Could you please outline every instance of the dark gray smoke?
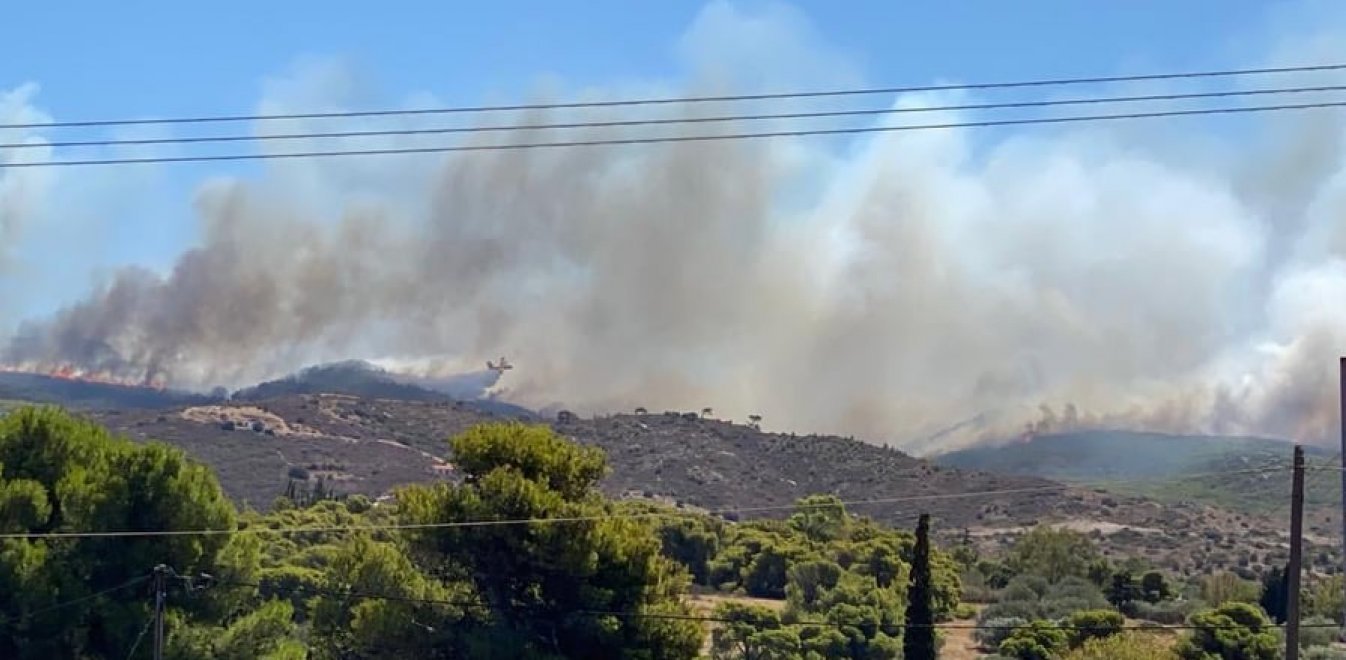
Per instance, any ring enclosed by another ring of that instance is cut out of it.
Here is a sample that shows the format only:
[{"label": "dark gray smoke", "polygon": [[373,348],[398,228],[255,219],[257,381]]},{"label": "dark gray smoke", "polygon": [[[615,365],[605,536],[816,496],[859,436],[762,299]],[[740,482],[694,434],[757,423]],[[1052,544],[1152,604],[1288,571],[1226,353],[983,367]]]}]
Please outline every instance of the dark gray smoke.
[{"label": "dark gray smoke", "polygon": [[[3,352],[5,362],[31,366],[61,364],[183,386],[240,385],[351,354],[386,359],[426,378],[462,372],[504,352],[518,366],[509,376],[511,399],[539,408],[559,403],[580,411],[713,407],[721,415],[762,414],[768,427],[842,432],[925,451],[995,435],[1093,425],[1284,436],[1313,441],[1330,437],[1336,418],[1332,372],[1346,347],[1346,164],[1340,120],[1277,115],[1236,133],[1204,133],[1201,121],[1027,132],[1006,137],[958,131],[869,136],[847,145],[807,140],[739,141],[278,164],[262,180],[214,182],[198,192],[201,241],[163,275],[130,267],[52,317],[25,322]],[[566,138],[623,137],[649,133],[616,129],[566,134]],[[897,99],[901,106],[967,100],[923,96]],[[555,136],[521,133],[481,140],[537,141]],[[573,120],[577,116],[536,113],[517,121]]]}]

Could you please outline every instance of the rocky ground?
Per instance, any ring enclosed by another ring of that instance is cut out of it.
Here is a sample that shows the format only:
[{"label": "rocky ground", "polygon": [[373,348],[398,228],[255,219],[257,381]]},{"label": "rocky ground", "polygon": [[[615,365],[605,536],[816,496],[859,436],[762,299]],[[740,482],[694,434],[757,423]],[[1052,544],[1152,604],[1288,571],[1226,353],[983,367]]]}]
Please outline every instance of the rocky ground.
[{"label": "rocky ground", "polygon": [[[969,536],[988,551],[1006,545],[1026,527],[1041,522],[1069,525],[1093,535],[1106,552],[1118,556],[1143,556],[1185,574],[1226,567],[1252,573],[1286,558],[1286,522],[1275,517],[1244,514],[1191,502],[1160,504],[1143,498],[1063,485],[1046,479],[940,467],[890,449],[839,437],[765,433],[752,426],[670,412],[580,419],[564,414],[551,422],[559,433],[606,450],[612,470],[603,487],[613,496],[650,498],[721,512],[730,517],[785,515],[791,502],[810,493],[834,493],[845,500],[872,503],[851,505],[852,511],[896,525],[912,526],[919,513],[930,512],[947,538]],[[382,496],[401,484],[455,479],[446,439],[477,423],[509,417],[468,403],[378,400],[339,395],[294,395],[237,405],[213,404],[160,410],[90,413],[103,424],[138,439],[152,438],[175,444],[216,469],[229,496],[258,508],[268,506],[292,478],[322,479],[340,491]],[[1311,536],[1305,559],[1324,572],[1334,563],[1331,518],[1312,519],[1305,526]]]}]

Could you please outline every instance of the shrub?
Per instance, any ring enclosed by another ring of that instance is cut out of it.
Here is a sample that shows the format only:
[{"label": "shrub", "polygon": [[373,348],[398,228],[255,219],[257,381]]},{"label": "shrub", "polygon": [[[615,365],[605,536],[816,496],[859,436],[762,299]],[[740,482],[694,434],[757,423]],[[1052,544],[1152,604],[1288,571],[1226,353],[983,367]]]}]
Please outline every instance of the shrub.
[{"label": "shrub", "polygon": [[1240,578],[1232,573],[1224,572],[1208,576],[1201,581],[1201,599],[1213,607],[1218,607],[1229,602],[1255,603],[1260,595],[1260,589],[1258,584]]},{"label": "shrub", "polygon": [[1041,598],[1048,592],[1050,585],[1046,579],[1037,575],[1025,574],[1016,577],[1009,582],[1000,595],[1000,601],[1019,600],[1036,600]]},{"label": "shrub", "polygon": [[1038,603],[1033,601],[1009,601],[992,604],[983,609],[979,617],[980,621],[988,621],[993,619],[1014,618],[1029,620],[1039,618],[1038,614],[1039,610]]},{"label": "shrub", "polygon": [[975,640],[981,648],[990,650],[997,649],[1002,641],[1008,637],[1014,630],[1027,624],[1027,619],[1015,617],[1007,617],[983,620],[973,634]]},{"label": "shrub", "polygon": [[1122,631],[1125,620],[1121,614],[1113,610],[1098,609],[1074,612],[1065,619],[1065,627],[1070,628],[1070,646],[1075,647],[1080,646],[1093,639],[1099,639],[1116,635]]},{"label": "shrub", "polygon": [[998,651],[1002,655],[1021,660],[1050,660],[1067,645],[1067,633],[1055,624],[1049,621],[1037,620],[1015,630],[999,644]]},{"label": "shrub", "polygon": [[1129,632],[1104,638],[1089,640],[1080,647],[1061,656],[1062,660],[1177,660],[1177,657],[1164,639],[1152,634]]},{"label": "shrub", "polygon": [[1205,660],[1212,657],[1240,660],[1274,660],[1279,654],[1279,642],[1275,628],[1260,608],[1252,604],[1229,602],[1214,610],[1206,610],[1193,614],[1190,622],[1195,628],[1182,639],[1175,648],[1179,656],[1187,660]]},{"label": "shrub", "polygon": [[1101,603],[1094,600],[1079,598],[1065,598],[1061,599],[1044,599],[1037,604],[1038,617],[1041,618],[1054,620],[1063,618],[1075,612],[1105,609],[1110,609],[1105,601]]},{"label": "shrub", "polygon": [[1346,650],[1334,647],[1324,646],[1316,646],[1305,649],[1300,656],[1301,660],[1346,660]]},{"label": "shrub", "polygon": [[976,570],[984,579],[987,586],[993,589],[1001,589],[1007,586],[1014,575],[1012,570],[1003,563],[987,559],[977,563]]},{"label": "shrub", "polygon": [[1169,625],[1176,625],[1184,623],[1191,614],[1208,606],[1204,602],[1188,600],[1189,601],[1168,601],[1157,603],[1138,602],[1133,604],[1131,615],[1135,618],[1160,624]]},{"label": "shrub", "polygon": [[1300,629],[1300,646],[1304,648],[1323,647],[1331,645],[1336,640],[1339,630],[1334,620],[1330,618],[1319,616],[1311,616],[1301,620]]},{"label": "shrub", "polygon": [[977,614],[976,608],[972,605],[968,603],[960,603],[955,609],[952,614],[953,618],[959,620],[969,620],[975,618]]},{"label": "shrub", "polygon": [[969,570],[963,572],[961,577],[962,597],[963,602],[982,603],[990,603],[996,601],[995,592],[981,572],[977,570]]}]

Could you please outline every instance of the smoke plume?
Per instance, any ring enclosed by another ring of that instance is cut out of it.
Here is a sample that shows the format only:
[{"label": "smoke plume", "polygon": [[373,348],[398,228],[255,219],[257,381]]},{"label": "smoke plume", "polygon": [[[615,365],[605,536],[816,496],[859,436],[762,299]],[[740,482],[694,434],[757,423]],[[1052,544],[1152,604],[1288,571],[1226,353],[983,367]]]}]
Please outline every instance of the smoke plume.
[{"label": "smoke plume", "polygon": [[[956,130],[872,135],[843,143],[809,139],[490,152],[279,164],[261,178],[214,181],[201,187],[195,201],[201,239],[164,274],[129,266],[53,316],[24,322],[2,355],[16,365],[63,365],[183,386],[241,385],[321,361],[355,356],[437,364],[420,378],[470,370],[503,352],[518,366],[506,376],[511,400],[539,407],[561,404],[578,411],[712,407],[723,416],[761,414],[767,427],[838,432],[927,452],[990,436],[1095,425],[1326,440],[1336,424],[1334,369],[1346,346],[1346,166],[1342,122],[1333,115],[1277,115],[1232,130],[1204,129],[1200,120],[1128,127],[1096,126],[996,134]],[[527,123],[613,117],[597,112],[529,113],[514,119]],[[573,131],[566,139],[639,137],[650,128]],[[477,138],[491,144],[555,139],[556,135],[524,132]],[[908,95],[893,101],[907,107],[973,99]],[[266,111],[295,109],[273,100]],[[947,112],[921,121],[957,120]]]},{"label": "smoke plume", "polygon": [[[22,228],[33,221],[49,183],[50,173],[35,169],[0,169],[0,275],[6,268],[11,250],[18,240]],[[51,120],[32,106],[32,99],[38,91],[37,85],[27,84],[7,93],[0,90],[0,125],[15,125],[41,123]],[[0,129],[0,144],[27,145],[23,148],[0,149],[0,164],[42,161],[49,158],[51,154],[44,141],[29,129]]]}]

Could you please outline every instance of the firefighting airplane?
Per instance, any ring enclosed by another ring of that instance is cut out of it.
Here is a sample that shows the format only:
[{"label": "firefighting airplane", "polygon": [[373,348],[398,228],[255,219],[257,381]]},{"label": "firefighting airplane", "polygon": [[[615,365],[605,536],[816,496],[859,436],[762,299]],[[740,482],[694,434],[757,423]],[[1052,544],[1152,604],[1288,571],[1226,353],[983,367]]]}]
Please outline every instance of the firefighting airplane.
[{"label": "firefighting airplane", "polygon": [[497,363],[488,360],[486,364],[489,370],[495,371],[502,374],[505,371],[513,368],[513,365],[509,364],[503,355]]}]

